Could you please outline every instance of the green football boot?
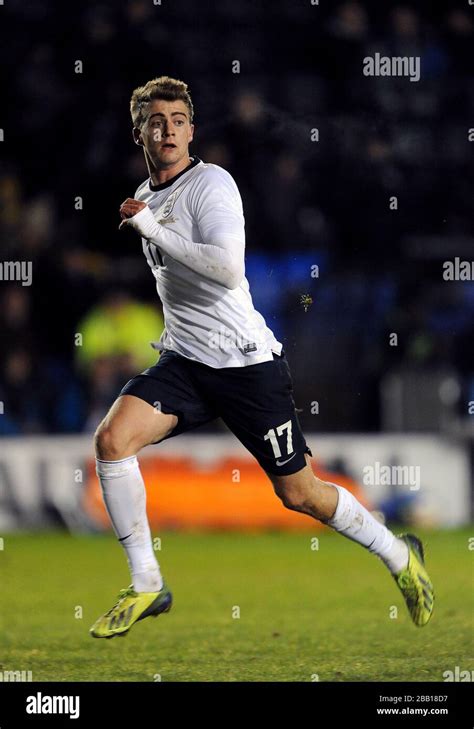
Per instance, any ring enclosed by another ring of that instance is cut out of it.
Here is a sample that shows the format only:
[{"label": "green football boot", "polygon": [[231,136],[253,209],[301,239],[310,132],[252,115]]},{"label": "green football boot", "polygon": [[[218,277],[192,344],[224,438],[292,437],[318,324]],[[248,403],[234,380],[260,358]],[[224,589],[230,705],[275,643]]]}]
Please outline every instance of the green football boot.
[{"label": "green football boot", "polygon": [[125,589],[120,590],[117,603],[94,623],[90,630],[91,635],[96,638],[112,638],[116,636],[124,636],[135,623],[149,616],[155,617],[170,610],[172,605],[172,594],[164,581],[160,592],[135,592],[132,585]]},{"label": "green football boot", "polygon": [[424,565],[424,550],[422,542],[414,534],[401,534],[397,536],[406,543],[409,551],[409,559],[407,567],[397,574],[392,575],[403,595],[412,619],[416,626],[421,627],[427,624],[432,615],[434,603],[434,595],[433,586]]}]

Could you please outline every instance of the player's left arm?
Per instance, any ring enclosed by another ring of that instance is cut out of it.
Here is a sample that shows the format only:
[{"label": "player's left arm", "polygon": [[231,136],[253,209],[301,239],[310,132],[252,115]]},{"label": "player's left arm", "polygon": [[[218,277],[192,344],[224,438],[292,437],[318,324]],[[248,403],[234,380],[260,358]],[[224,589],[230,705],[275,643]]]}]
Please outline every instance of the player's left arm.
[{"label": "player's left arm", "polygon": [[191,211],[198,224],[203,244],[192,242],[157,222],[150,208],[144,203],[138,200],[128,199],[121,205],[120,212],[124,223],[132,225],[141,236],[181,263],[197,273],[229,289],[236,289],[240,284],[245,272],[244,259],[245,244],[244,221],[240,196],[234,183],[229,180],[216,179],[211,177],[210,181],[198,187],[191,199]]}]

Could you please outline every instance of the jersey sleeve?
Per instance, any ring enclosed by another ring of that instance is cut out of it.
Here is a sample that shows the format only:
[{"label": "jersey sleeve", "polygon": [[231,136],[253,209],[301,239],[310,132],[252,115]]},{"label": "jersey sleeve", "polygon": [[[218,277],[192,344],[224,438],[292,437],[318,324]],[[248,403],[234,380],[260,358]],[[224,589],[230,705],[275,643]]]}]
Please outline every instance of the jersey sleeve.
[{"label": "jersey sleeve", "polygon": [[189,204],[191,213],[199,228],[203,243],[196,243],[159,224],[148,206],[129,219],[129,223],[138,230],[145,239],[195,272],[229,289],[236,289],[242,281],[245,272],[244,257],[245,242],[244,221],[241,198],[236,185],[231,176],[222,170],[212,170],[201,178],[190,196]]}]

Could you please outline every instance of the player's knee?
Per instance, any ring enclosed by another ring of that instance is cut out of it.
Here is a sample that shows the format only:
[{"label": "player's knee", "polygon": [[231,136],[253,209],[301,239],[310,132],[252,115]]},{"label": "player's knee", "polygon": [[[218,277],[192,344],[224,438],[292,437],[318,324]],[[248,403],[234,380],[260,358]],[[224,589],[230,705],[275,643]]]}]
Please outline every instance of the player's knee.
[{"label": "player's knee", "polygon": [[95,434],[94,441],[96,457],[102,460],[119,460],[135,454],[139,448],[137,446],[124,430],[112,424],[107,424],[104,420],[99,426]]},{"label": "player's knee", "polygon": [[304,511],[307,500],[307,496],[306,489],[301,487],[300,485],[291,485],[282,481],[284,483],[274,484],[275,492],[282,502],[285,507],[291,510],[298,511]]},{"label": "player's knee", "polygon": [[299,482],[295,483],[293,479],[287,481],[283,478],[280,482],[274,483],[274,488],[275,492],[282,502],[285,507],[291,510],[311,515],[316,518],[321,518],[323,512],[322,508],[323,502],[321,490],[325,483],[314,477],[310,481],[303,479]]}]

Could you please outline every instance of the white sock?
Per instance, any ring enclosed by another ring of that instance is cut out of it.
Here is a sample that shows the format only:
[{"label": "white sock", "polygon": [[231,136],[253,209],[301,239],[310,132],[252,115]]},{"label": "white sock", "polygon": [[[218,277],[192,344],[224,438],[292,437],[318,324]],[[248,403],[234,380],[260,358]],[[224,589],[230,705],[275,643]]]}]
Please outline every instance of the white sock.
[{"label": "white sock", "polygon": [[116,535],[126,552],[135,592],[156,592],[160,590],[163,582],[159,566],[154,553],[151,535],[146,512],[146,492],[137,457],[131,457],[116,461],[104,461],[96,458],[96,472],[100,480],[104,501]]},{"label": "white sock", "polygon": [[408,548],[404,541],[398,538],[382,524],[375,519],[357,500],[349,491],[338,485],[332,484],[338,490],[339,496],[336,511],[332,518],[326,523],[340,533],[352,540],[357,542],[379,557],[387,566],[392,573],[396,574],[406,567],[408,563]]}]

